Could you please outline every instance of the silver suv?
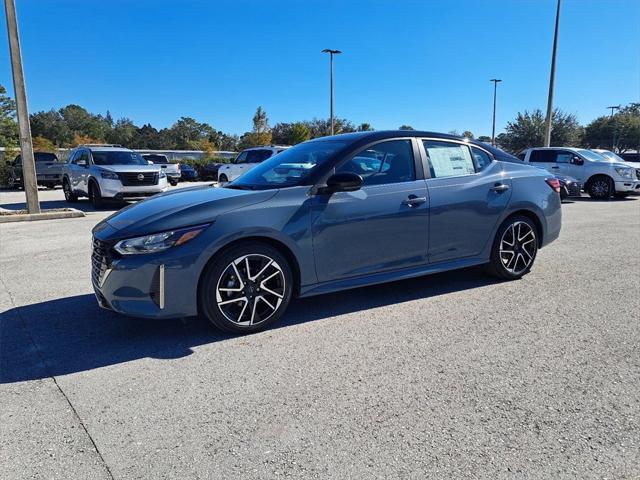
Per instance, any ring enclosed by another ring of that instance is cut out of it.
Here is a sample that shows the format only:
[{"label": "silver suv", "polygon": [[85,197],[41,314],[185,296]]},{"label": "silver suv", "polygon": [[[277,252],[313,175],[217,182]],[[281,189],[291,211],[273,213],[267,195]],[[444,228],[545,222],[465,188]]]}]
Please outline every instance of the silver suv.
[{"label": "silver suv", "polygon": [[130,200],[144,198],[165,191],[167,187],[167,178],[158,165],[151,165],[140,154],[119,145],[88,144],[80,146],[72,150],[64,170],[62,183],[65,199],[69,202],[75,202],[80,197],[89,197],[95,208],[100,208],[106,199],[117,200]]}]

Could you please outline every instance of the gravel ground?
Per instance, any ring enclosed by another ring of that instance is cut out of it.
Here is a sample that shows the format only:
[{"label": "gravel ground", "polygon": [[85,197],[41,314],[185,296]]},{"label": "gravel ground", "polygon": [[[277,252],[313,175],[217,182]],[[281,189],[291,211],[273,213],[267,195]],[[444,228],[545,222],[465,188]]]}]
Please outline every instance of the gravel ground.
[{"label": "gravel ground", "polygon": [[[562,237],[539,253],[533,272],[520,281],[500,284],[471,269],[295,301],[281,323],[269,331],[246,337],[223,336],[196,319],[157,321],[126,318],[97,308],[89,280],[90,229],[110,212],[95,212],[83,202],[86,218],[0,225],[0,461],[2,478],[181,478],[489,478],[640,478],[640,198],[608,202],[579,201],[565,205]],[[1,192],[0,206],[19,209],[21,193]],[[61,191],[40,193],[52,207],[60,207]]]}]

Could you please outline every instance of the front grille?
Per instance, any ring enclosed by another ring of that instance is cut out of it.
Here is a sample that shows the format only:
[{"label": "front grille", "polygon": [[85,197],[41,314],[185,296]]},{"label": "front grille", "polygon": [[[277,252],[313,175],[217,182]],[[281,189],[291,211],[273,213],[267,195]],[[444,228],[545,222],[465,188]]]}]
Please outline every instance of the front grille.
[{"label": "front grille", "polygon": [[118,176],[124,187],[125,186],[135,186],[154,185],[158,185],[159,176],[159,172],[118,172]]},{"label": "front grille", "polygon": [[94,237],[93,242],[92,254],[91,258],[92,264],[92,281],[95,286],[100,287],[105,273],[109,267],[111,261],[109,253],[110,245],[106,242],[104,242]]}]

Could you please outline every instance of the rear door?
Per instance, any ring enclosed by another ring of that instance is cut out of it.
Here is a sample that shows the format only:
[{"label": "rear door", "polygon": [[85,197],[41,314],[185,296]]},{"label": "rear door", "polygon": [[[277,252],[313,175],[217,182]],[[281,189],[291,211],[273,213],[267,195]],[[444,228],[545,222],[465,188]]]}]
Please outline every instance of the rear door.
[{"label": "rear door", "polygon": [[439,139],[422,139],[420,143],[421,151],[426,163],[425,173],[429,176],[426,180],[430,202],[429,233],[429,263],[436,263],[480,255],[487,243],[494,240],[491,236],[511,196],[511,180],[503,177],[501,166],[484,150],[474,147],[474,152],[464,143]]},{"label": "rear door", "polygon": [[552,149],[546,149],[542,150],[531,150],[529,157],[529,163],[533,166],[543,168],[552,173],[560,173],[560,168],[557,164],[556,159],[557,155],[557,151]]}]

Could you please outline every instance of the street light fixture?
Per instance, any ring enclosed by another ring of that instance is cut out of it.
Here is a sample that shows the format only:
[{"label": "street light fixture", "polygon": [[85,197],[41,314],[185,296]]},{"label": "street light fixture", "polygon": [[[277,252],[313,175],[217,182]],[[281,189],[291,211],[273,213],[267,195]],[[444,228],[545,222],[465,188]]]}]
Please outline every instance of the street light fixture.
[{"label": "street light fixture", "polygon": [[333,83],[333,56],[342,53],[340,50],[330,49],[323,49],[322,53],[330,53],[330,127],[331,135],[334,135],[334,106]]},{"label": "street light fixture", "polygon": [[494,82],[494,86],[493,107],[493,114],[492,131],[491,142],[494,147],[496,145],[495,140],[495,135],[496,113],[496,105],[497,87],[497,83],[502,82],[502,81],[503,80],[494,78],[489,81]]},{"label": "street light fixture", "polygon": [[618,106],[608,106],[607,109],[611,109],[611,115],[609,116],[613,117],[614,113],[614,110],[619,110],[621,107],[621,105],[616,105]]},{"label": "street light fixture", "polygon": [[615,118],[614,117],[614,110],[618,110],[621,108],[621,104],[616,106],[609,106],[606,108],[611,109],[610,119],[613,121],[613,134],[612,145],[612,149],[615,153],[616,147],[617,127],[617,123]]}]

